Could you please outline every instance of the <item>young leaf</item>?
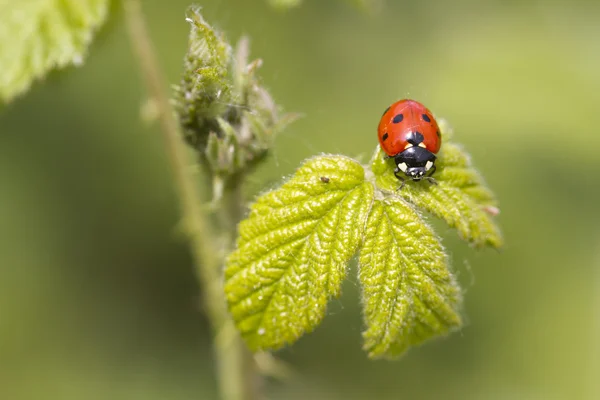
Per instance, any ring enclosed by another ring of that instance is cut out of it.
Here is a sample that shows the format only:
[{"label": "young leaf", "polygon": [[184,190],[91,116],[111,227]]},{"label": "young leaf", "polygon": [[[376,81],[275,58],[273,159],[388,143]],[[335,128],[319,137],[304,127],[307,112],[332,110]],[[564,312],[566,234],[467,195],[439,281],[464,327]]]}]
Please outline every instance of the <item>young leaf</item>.
[{"label": "young leaf", "polygon": [[360,266],[359,276],[363,289],[364,315],[367,329],[363,334],[365,340],[364,347],[371,358],[400,356],[409,346],[417,345],[430,338],[444,334],[462,325],[457,309],[461,302],[460,289],[447,267],[447,260],[442,246],[432,231],[413,208],[403,200],[391,197],[374,203],[367,221],[364,244],[360,252],[359,262]]},{"label": "young leaf", "polygon": [[468,241],[477,247],[490,246],[496,248],[502,247],[502,236],[491,215],[486,211],[486,207],[493,207],[497,205],[493,194],[486,186],[481,176],[472,166],[468,157],[461,147],[451,142],[445,142],[442,146],[436,162],[437,171],[433,177],[438,184],[432,184],[428,181],[414,182],[407,180],[405,186],[399,191],[400,183],[394,175],[394,164],[393,159],[386,159],[382,150],[378,147],[373,158],[371,166],[376,178],[376,185],[383,190],[396,193],[418,207],[426,210],[443,219],[452,227],[456,228],[462,238]]},{"label": "young leaf", "polygon": [[191,145],[201,151],[205,148],[206,142],[211,131],[218,132],[218,124],[215,118],[226,114],[228,105],[231,101],[231,83],[228,78],[229,74],[229,64],[232,58],[232,48],[223,34],[217,31],[205,21],[198,7],[192,5],[187,13],[190,30],[188,42],[188,50],[184,59],[182,79],[180,85],[174,86],[175,92],[174,104],[182,126],[185,139]]},{"label": "young leaf", "polygon": [[341,283],[345,276],[347,263],[353,255],[362,239],[365,221],[374,196],[372,183],[365,182],[364,169],[358,162],[343,156],[320,156],[309,160],[299,168],[293,177],[280,188],[262,195],[251,208],[250,216],[240,224],[237,248],[229,257],[225,273],[225,290],[230,311],[244,339],[252,350],[276,349],[295,341],[306,332],[312,331],[324,317],[328,298],[339,295]]},{"label": "young leaf", "polygon": [[[226,185],[248,173],[267,157],[277,135],[298,116],[291,114],[282,114],[280,108],[262,85],[258,75],[258,70],[262,64],[261,59],[249,60],[250,50],[248,38],[241,38],[235,48],[227,41],[225,35],[206,22],[196,5],[189,8],[187,20],[190,24],[188,50],[184,60],[183,74],[179,85],[174,86],[173,102],[186,142],[198,152],[200,160],[209,170],[215,182],[222,182]],[[213,185],[213,202],[217,205],[219,198],[219,188]]]},{"label": "young leaf", "polygon": [[71,64],[80,65],[94,34],[107,15],[109,1],[103,0],[0,0],[0,102],[7,102],[28,89],[33,81],[41,78],[51,69],[64,67]]}]

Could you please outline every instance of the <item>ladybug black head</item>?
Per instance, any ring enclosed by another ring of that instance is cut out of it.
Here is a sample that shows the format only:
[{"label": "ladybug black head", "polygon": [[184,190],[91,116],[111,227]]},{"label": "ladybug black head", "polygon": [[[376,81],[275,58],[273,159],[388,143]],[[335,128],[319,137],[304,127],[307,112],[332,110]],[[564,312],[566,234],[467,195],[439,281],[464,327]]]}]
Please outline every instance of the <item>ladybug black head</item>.
[{"label": "ladybug black head", "polygon": [[420,181],[428,171],[430,177],[435,171],[435,164],[436,156],[425,148],[420,146],[412,146],[403,151],[394,158],[396,166],[395,174],[398,177],[397,173],[401,171],[409,178],[415,181]]}]

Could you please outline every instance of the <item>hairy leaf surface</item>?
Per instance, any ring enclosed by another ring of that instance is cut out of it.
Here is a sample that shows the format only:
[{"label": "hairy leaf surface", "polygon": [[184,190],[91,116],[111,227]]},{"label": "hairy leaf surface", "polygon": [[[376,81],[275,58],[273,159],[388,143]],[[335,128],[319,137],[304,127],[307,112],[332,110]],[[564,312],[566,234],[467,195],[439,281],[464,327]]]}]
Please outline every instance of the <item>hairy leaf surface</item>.
[{"label": "hairy leaf surface", "polygon": [[367,328],[363,335],[365,341],[364,346],[370,357],[394,357],[400,355],[411,346],[417,345],[430,338],[444,334],[461,325],[461,319],[457,311],[461,301],[460,290],[454,278],[448,269],[446,256],[439,240],[414,209],[402,199],[390,198],[374,202],[366,227],[364,244],[360,252],[360,267],[359,276],[363,291],[364,315]]},{"label": "hairy leaf surface", "polygon": [[418,207],[424,209],[445,220],[451,227],[456,228],[462,238],[468,241],[477,247],[489,246],[497,248],[502,247],[503,241],[500,231],[491,215],[486,211],[487,207],[495,207],[497,203],[492,192],[487,188],[480,174],[473,168],[467,155],[461,147],[450,142],[443,144],[436,163],[437,169],[434,178],[438,185],[432,184],[427,181],[414,182],[408,181],[402,189],[398,190],[400,183],[393,173],[394,167],[393,159],[385,159],[384,154],[378,146],[372,162],[372,169],[376,177],[377,186],[387,191],[396,193]]},{"label": "hairy leaf surface", "polygon": [[242,335],[252,350],[276,349],[293,342],[306,332],[312,331],[324,317],[328,298],[339,295],[341,283],[346,274],[346,267],[362,239],[365,221],[373,200],[373,185],[365,180],[363,167],[352,159],[341,156],[320,156],[307,161],[288,182],[279,188],[261,196],[251,208],[250,216],[240,224],[237,248],[227,260],[225,290],[230,311]]}]

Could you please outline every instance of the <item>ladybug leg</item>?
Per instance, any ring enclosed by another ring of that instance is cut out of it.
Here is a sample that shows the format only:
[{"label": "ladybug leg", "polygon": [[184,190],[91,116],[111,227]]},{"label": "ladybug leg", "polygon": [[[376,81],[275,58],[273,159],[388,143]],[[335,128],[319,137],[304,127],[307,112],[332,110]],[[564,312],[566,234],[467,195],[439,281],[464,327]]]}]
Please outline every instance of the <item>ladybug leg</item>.
[{"label": "ladybug leg", "polygon": [[433,165],[429,173],[426,178],[431,184],[433,184],[438,185],[437,181],[433,178],[432,177],[433,173],[436,171],[436,167],[437,166]]},{"label": "ladybug leg", "polygon": [[399,178],[401,181],[401,185],[395,190],[398,191],[402,190],[406,183],[406,180],[403,178]]},{"label": "ladybug leg", "polygon": [[399,172],[401,172],[397,167],[394,171],[394,174],[397,179],[401,181],[401,185],[400,186],[397,190],[398,191],[402,189],[405,185],[406,181],[405,181],[404,177],[398,175]]}]

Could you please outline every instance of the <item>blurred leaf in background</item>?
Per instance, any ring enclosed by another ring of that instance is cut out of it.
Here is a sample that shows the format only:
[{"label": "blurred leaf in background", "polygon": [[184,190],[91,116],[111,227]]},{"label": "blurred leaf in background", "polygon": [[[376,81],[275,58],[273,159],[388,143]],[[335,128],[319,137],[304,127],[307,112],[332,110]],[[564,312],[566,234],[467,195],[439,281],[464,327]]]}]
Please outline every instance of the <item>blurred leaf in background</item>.
[{"label": "blurred leaf in background", "polygon": [[302,2],[302,0],[268,0],[271,5],[276,8],[284,10],[299,6]]},{"label": "blurred leaf in background", "polygon": [[[356,275],[342,288],[342,298],[333,302],[321,327],[278,355],[294,366],[298,379],[266,386],[269,397],[280,399],[596,399],[600,398],[598,354],[600,205],[599,113],[595,111],[600,101],[600,3],[585,0],[545,2],[527,1],[386,2],[383,13],[367,16],[341,1],[308,1],[284,14],[276,11],[264,0],[209,0],[202,2],[204,15],[233,39],[248,34],[254,53],[262,55],[264,84],[284,107],[306,115],[277,139],[275,155],[249,179],[248,197],[273,186],[306,158],[321,153],[339,153],[368,160],[376,140],[376,126],[383,108],[398,98],[414,97],[453,125],[455,141],[462,143],[499,199],[499,220],[507,243],[503,252],[475,252],[457,240],[455,232],[436,224],[465,292],[466,326],[459,333],[419,348],[394,363],[369,361],[360,349],[362,325]],[[137,118],[144,97],[119,14],[92,46],[85,67],[52,74],[0,114],[0,399],[214,399],[215,385],[207,328],[198,304],[198,291],[186,247],[174,234],[178,213],[158,131],[145,131]],[[151,31],[171,83],[178,83],[189,27],[183,17],[189,1],[145,2]]]},{"label": "blurred leaf in background", "polygon": [[8,101],[20,94],[28,88],[34,80],[42,78],[49,70],[70,65],[81,65],[94,34],[106,17],[109,6],[109,0],[71,0],[65,1],[49,0],[24,0],[19,2],[12,0],[0,0],[0,72],[0,101]]}]

